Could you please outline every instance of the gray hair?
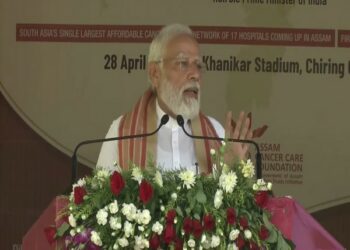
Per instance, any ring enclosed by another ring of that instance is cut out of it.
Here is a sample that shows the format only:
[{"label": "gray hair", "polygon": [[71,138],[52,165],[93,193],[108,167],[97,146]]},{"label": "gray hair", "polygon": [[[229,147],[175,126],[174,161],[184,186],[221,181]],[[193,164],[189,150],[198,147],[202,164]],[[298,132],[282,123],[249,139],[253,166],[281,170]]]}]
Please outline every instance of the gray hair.
[{"label": "gray hair", "polygon": [[185,34],[186,35],[190,35],[188,36],[194,37],[194,35],[192,31],[188,26],[180,24],[171,24],[162,28],[158,34],[157,34],[153,40],[150,45],[148,57],[148,63],[153,62],[155,62],[161,60],[164,54],[164,51],[167,44],[170,40],[177,36]]}]

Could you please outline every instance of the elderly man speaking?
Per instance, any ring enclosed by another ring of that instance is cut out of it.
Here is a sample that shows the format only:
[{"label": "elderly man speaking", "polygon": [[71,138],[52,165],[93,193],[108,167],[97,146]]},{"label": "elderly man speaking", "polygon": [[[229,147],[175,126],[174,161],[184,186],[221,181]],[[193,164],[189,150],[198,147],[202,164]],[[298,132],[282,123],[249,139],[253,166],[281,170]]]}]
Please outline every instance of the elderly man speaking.
[{"label": "elderly man speaking", "polygon": [[[112,170],[117,164],[123,168],[127,168],[131,162],[143,167],[151,160],[160,168],[164,170],[186,168],[194,171],[198,165],[201,173],[210,173],[212,164],[210,158],[210,149],[218,149],[221,141],[209,140],[194,140],[186,135],[176,122],[176,116],[180,114],[185,118],[185,129],[194,135],[218,137],[225,137],[239,139],[252,139],[252,133],[249,129],[249,119],[241,112],[235,126],[233,128],[232,112],[228,112],[226,116],[225,129],[216,120],[201,113],[200,108],[200,101],[202,73],[206,66],[202,63],[199,45],[189,27],[178,24],[173,24],[164,27],[153,40],[149,48],[148,63],[148,76],[151,83],[151,87],[143,95],[129,113],[121,116],[113,122],[105,138],[144,133],[154,131],[160,123],[161,117],[165,114],[169,114],[170,120],[159,131],[156,135],[139,139],[105,142],[102,146],[97,165]],[[248,150],[248,144],[232,143],[227,150],[227,159],[244,159]]]}]

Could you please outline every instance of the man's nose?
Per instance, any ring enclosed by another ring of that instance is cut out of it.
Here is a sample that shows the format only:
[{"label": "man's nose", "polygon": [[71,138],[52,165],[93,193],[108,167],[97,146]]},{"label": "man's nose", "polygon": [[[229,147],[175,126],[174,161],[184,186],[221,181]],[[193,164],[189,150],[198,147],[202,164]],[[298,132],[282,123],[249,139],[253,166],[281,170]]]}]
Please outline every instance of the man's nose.
[{"label": "man's nose", "polygon": [[201,77],[201,69],[199,69],[197,63],[193,62],[192,62],[189,67],[189,69],[187,73],[188,79],[192,80],[199,81]]}]

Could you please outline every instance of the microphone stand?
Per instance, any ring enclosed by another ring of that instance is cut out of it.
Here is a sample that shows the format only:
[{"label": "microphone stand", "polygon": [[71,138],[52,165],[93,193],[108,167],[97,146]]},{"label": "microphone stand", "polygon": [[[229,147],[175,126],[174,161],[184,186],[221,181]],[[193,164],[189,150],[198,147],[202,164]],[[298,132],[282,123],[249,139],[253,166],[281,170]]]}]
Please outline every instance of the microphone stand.
[{"label": "microphone stand", "polygon": [[72,156],[72,164],[71,181],[71,185],[75,184],[77,173],[77,152],[80,147],[84,145],[89,144],[104,142],[112,141],[116,140],[135,139],[133,138],[147,137],[155,134],[159,131],[162,126],[166,124],[169,120],[169,116],[166,114],[162,116],[160,123],[158,127],[155,131],[149,133],[133,135],[129,135],[116,137],[107,138],[99,139],[88,140],[80,142],[75,148],[74,152]]},{"label": "microphone stand", "polygon": [[[258,145],[255,141],[251,140],[245,140],[239,139],[227,138],[226,140],[231,142],[246,143],[253,144],[255,147],[257,152],[256,155],[256,171],[257,179],[261,179],[262,178],[261,159],[261,155],[260,150]],[[192,135],[188,133],[184,127],[184,120],[182,116],[181,115],[177,115],[176,119],[178,124],[182,129],[186,135],[194,139],[211,140],[217,140],[224,141],[225,139],[220,137],[216,137],[200,136]]]}]

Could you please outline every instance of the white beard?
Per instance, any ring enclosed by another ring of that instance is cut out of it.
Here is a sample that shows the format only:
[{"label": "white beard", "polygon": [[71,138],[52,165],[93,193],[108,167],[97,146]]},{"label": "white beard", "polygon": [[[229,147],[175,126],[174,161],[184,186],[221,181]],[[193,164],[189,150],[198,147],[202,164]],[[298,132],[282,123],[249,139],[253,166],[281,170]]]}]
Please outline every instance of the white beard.
[{"label": "white beard", "polygon": [[[187,119],[192,119],[198,116],[200,108],[200,86],[198,82],[194,81],[190,81],[184,85],[181,89],[177,89],[173,87],[171,83],[166,79],[161,83],[158,92],[159,96],[162,100],[175,115],[181,115]],[[189,98],[184,97],[184,91],[191,87],[196,87],[198,90],[198,99],[189,97]]]}]

